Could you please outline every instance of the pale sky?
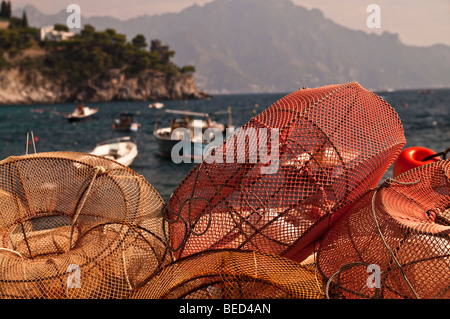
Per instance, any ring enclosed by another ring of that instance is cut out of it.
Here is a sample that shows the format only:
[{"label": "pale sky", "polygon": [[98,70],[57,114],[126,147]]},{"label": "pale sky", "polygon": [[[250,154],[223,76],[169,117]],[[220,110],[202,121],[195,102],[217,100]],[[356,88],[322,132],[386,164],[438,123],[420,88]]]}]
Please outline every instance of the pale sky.
[{"label": "pale sky", "polygon": [[[450,0],[321,0],[290,0],[296,4],[301,5],[309,9],[316,8],[320,9],[326,17],[344,26],[354,29],[379,33],[386,31],[393,33],[398,33],[402,42],[411,45],[430,45],[438,43],[450,44]],[[95,0],[41,0],[37,1],[25,0],[12,0],[13,9],[22,7],[28,4],[32,4],[44,13],[50,14],[59,12],[66,9],[69,4],[74,3],[80,6],[82,15],[87,17],[96,16],[112,16],[121,20],[125,20],[141,15],[150,15],[181,11],[195,3],[201,6],[213,0]],[[371,29],[367,27],[366,21],[370,14],[366,10],[370,4],[377,4],[381,9],[381,29]]]}]

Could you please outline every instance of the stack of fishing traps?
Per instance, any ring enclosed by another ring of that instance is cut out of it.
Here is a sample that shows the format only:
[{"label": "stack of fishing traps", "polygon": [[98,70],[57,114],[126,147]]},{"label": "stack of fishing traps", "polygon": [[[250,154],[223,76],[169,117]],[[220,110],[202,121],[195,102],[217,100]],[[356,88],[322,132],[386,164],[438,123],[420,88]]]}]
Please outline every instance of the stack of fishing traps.
[{"label": "stack of fishing traps", "polygon": [[[315,286],[324,298],[327,279],[320,271],[314,254],[321,239],[346,210],[342,209],[352,203],[376,186],[398,155],[405,143],[401,121],[391,106],[375,94],[366,90],[356,82],[313,89],[301,89],[283,98],[254,118],[238,130],[191,171],[175,190],[164,210],[166,233],[175,259],[180,260],[201,256],[211,250],[226,250],[235,249],[260,252],[288,259],[312,268],[320,285]],[[278,268],[274,264],[265,266],[275,274]]]},{"label": "stack of fishing traps", "polygon": [[[331,289],[334,295],[343,298],[397,298],[446,299],[450,297],[450,160],[443,160],[438,162],[419,167],[406,172],[392,180],[388,180],[379,187],[369,192],[358,201],[346,208],[345,216],[324,236],[317,256],[318,266],[325,278],[335,277],[331,281],[336,284]],[[368,275],[368,268],[373,270],[373,275]]]},{"label": "stack of fishing traps", "polygon": [[[286,96],[255,117],[214,149],[180,183],[166,205],[150,184],[133,171],[113,161],[85,154],[65,153],[47,153],[7,159],[0,163],[0,229],[2,236],[0,251],[0,297],[7,298],[234,298],[240,299],[279,298],[381,298],[447,297],[448,267],[448,222],[449,170],[447,161],[438,162],[435,166],[412,171],[379,185],[381,180],[405,144],[402,124],[393,108],[379,96],[362,88],[357,82],[296,91]],[[81,269],[81,289],[68,288],[77,285],[75,273]],[[368,266],[380,272],[367,273]],[[423,283],[427,280],[436,284],[431,287]],[[425,270],[433,267],[435,276]]]}]

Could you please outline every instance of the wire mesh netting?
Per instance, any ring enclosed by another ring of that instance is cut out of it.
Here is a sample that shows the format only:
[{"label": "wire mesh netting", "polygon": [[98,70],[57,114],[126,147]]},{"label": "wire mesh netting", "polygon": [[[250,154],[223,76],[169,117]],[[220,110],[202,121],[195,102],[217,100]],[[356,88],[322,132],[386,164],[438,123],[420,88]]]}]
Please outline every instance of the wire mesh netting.
[{"label": "wire mesh netting", "polygon": [[323,298],[325,283],[314,267],[309,267],[285,258],[254,251],[232,250],[212,250],[188,256],[178,260],[162,268],[149,279],[144,286],[136,290],[130,297],[137,299],[145,298],[166,299],[264,299],[316,299]]},{"label": "wire mesh netting", "polygon": [[378,188],[369,192],[360,200],[346,208],[346,214],[324,237],[317,255],[317,266],[329,283],[329,295],[334,298],[427,298],[450,298],[450,160],[443,160],[438,162],[416,168],[396,177],[395,180],[388,180]]},{"label": "wire mesh netting", "polygon": [[[0,298],[181,298],[208,299],[324,298],[330,282],[333,296],[357,297],[374,294],[360,285],[361,278],[367,278],[366,263],[373,261],[386,269],[386,289],[375,291],[376,296],[409,296],[412,292],[427,295],[436,294],[428,288],[412,289],[405,284],[403,269],[407,269],[409,278],[430,278],[431,274],[421,275],[431,266],[448,271],[447,261],[434,263],[441,255],[431,256],[432,252],[447,253],[443,247],[447,234],[444,208],[435,204],[442,194],[448,202],[448,170],[446,162],[440,170],[426,169],[429,176],[413,187],[432,188],[434,193],[415,191],[411,185],[402,185],[418,177],[405,174],[389,186],[374,190],[405,144],[402,124],[393,108],[380,97],[354,82],[311,89],[301,89],[284,97],[252,119],[209,153],[179,184],[167,204],[142,176],[115,161],[87,154],[67,152],[42,153],[8,158],[0,162]],[[387,229],[395,251],[406,265],[395,268],[390,251],[383,252],[383,243],[371,229],[368,205],[372,194],[376,194],[379,229]],[[365,254],[356,250],[356,241],[371,258],[359,258]],[[429,204],[434,206],[424,214],[419,211]],[[446,295],[446,287],[440,285],[439,294]],[[391,214],[380,212],[387,207]]]},{"label": "wire mesh netting", "polygon": [[114,161],[86,154],[66,152],[56,152],[10,157],[0,162],[0,232],[1,236],[0,251],[0,298],[122,298],[159,268],[173,260],[162,235],[162,221],[160,210],[164,203],[153,187],[138,174]]},{"label": "wire mesh netting", "polygon": [[300,262],[311,253],[312,243],[323,235],[337,216],[332,213],[341,207],[354,201],[378,183],[400,152],[405,142],[402,125],[396,113],[390,105],[377,95],[364,89],[357,82],[311,89],[301,89],[286,96],[252,119],[214,150],[186,176],[174,192],[165,208],[164,215],[167,222],[166,236],[177,259],[209,249],[245,249],[285,256]]}]

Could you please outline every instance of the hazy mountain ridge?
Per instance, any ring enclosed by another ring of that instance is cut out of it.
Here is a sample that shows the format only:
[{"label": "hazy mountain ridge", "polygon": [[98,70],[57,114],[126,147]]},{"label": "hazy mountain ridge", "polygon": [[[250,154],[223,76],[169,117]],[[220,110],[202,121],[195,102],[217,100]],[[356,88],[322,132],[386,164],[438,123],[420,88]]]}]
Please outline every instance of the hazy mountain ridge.
[{"label": "hazy mountain ridge", "polygon": [[[194,65],[196,69],[196,81],[199,88],[211,93],[268,92],[278,92],[291,91],[303,86],[313,87],[335,83],[357,81],[367,88],[376,89],[395,88],[450,87],[450,46],[436,45],[429,47],[415,47],[402,44],[397,35],[386,32],[379,36],[345,28],[324,17],[318,9],[309,10],[285,0],[217,0],[202,6],[194,5],[180,12],[153,16],[145,15],[123,21],[109,17],[82,18],[82,24],[91,24],[99,30],[110,28],[126,35],[128,40],[140,32],[148,39],[157,38],[177,52],[174,62],[180,65]],[[39,26],[65,22],[69,14],[64,10],[54,15],[44,15],[29,5],[26,10],[30,25]],[[13,12],[19,17],[22,13],[22,8]]]}]

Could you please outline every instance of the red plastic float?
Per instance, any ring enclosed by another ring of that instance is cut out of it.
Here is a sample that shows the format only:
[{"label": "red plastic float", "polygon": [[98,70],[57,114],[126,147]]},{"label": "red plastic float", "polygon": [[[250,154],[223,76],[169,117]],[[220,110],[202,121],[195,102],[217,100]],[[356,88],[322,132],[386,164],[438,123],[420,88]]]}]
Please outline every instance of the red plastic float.
[{"label": "red plastic float", "polygon": [[393,176],[395,177],[405,172],[417,167],[428,164],[436,162],[440,160],[439,156],[434,157],[425,161],[423,160],[433,155],[437,155],[436,151],[423,147],[409,147],[402,151],[397,159],[394,163],[393,170]]}]

